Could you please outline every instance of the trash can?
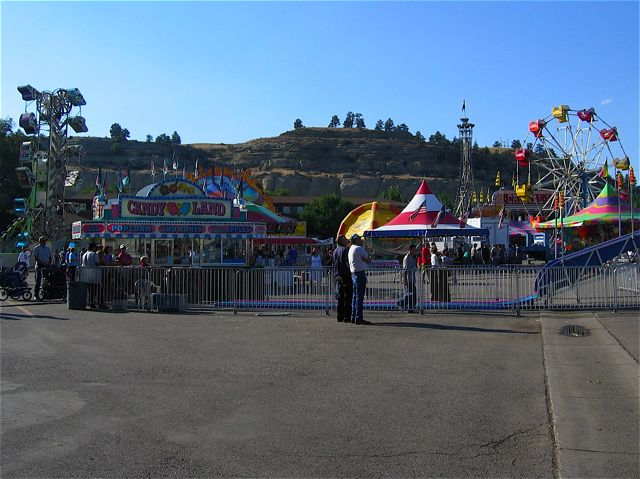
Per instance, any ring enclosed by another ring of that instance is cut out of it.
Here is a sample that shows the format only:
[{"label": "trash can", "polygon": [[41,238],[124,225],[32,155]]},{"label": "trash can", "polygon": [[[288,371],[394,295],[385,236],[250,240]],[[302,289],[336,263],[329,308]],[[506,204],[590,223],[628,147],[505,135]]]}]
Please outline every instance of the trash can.
[{"label": "trash can", "polygon": [[85,310],[87,302],[87,283],[74,281],[75,282],[69,282],[67,286],[67,308],[70,310]]}]

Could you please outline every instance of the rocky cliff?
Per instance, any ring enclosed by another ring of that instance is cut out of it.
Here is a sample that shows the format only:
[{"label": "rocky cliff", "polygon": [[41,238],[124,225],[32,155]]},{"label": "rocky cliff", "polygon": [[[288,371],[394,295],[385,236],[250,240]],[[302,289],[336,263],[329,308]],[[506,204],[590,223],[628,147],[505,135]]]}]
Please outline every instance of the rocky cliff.
[{"label": "rocky cliff", "polygon": [[[421,141],[409,133],[339,128],[305,128],[286,132],[276,137],[255,139],[242,144],[201,144],[181,145],[176,152],[181,170],[183,162],[191,172],[197,157],[201,168],[220,166],[237,169],[249,168],[266,191],[299,196],[319,196],[332,192],[339,192],[345,196],[378,198],[382,192],[391,186],[399,187],[404,197],[409,198],[413,195],[421,179],[426,177],[435,193],[455,197],[459,174],[460,147],[458,143],[446,141],[439,145]],[[86,155],[82,160],[84,183],[77,188],[89,188],[93,183],[98,165],[102,162],[103,168],[115,170],[129,163],[131,167],[132,190],[150,183],[150,160],[155,157],[156,172],[160,172],[164,158],[171,164],[173,150],[163,145],[133,141],[126,142],[121,152],[115,155],[111,150],[111,140],[107,138],[83,138]],[[497,169],[502,171],[503,178],[509,178],[513,160],[509,149],[475,148],[473,153],[474,173],[477,187],[493,185]]]}]

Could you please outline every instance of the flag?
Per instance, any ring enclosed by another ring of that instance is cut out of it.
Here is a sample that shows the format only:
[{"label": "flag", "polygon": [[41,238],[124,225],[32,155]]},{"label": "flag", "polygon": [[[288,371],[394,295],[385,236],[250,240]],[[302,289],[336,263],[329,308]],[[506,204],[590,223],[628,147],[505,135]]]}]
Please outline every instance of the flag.
[{"label": "flag", "polygon": [[185,178],[186,178],[185,164],[183,164],[182,175],[183,180]]},{"label": "flag", "polygon": [[176,156],[175,155],[175,151],[174,153],[172,165],[172,169],[175,171],[179,170],[178,169],[178,161]]},{"label": "flag", "polygon": [[498,223],[498,229],[502,229],[504,227],[505,211],[504,204],[498,215],[499,220]]},{"label": "flag", "polygon": [[129,181],[129,165],[127,165],[123,171],[121,177],[121,181],[123,186],[124,186],[128,185]]},{"label": "flag", "polygon": [[602,178],[606,179],[610,177],[609,175],[608,168],[608,160],[606,160],[605,163],[602,168],[601,172],[599,173],[599,177]]},{"label": "flag", "polygon": [[100,163],[98,172],[96,178],[95,182],[96,190],[99,191],[100,187],[101,189],[102,181],[102,163]]},{"label": "flag", "polygon": [[163,163],[163,171],[162,169],[163,175],[166,175],[168,172],[168,167],[166,158],[164,158]]},{"label": "flag", "polygon": [[196,158],[196,160],[194,170],[194,175],[195,179],[198,179],[199,177],[198,162],[198,158]]},{"label": "flag", "polygon": [[116,186],[120,194],[121,192],[122,194],[124,184],[123,182],[123,178],[121,170],[118,170],[118,173]]},{"label": "flag", "polygon": [[466,103],[464,99],[463,98],[462,111],[465,112],[466,108]]},{"label": "flag", "polygon": [[414,212],[410,215],[409,219],[410,221],[414,221],[417,216],[421,213],[426,213],[426,201],[425,199]]},{"label": "flag", "polygon": [[151,172],[152,178],[155,178],[155,173],[156,175],[155,168],[155,164],[153,159],[151,162]]},{"label": "flag", "polygon": [[465,228],[467,221],[471,213],[472,209],[472,208],[470,205],[468,208],[463,214],[460,219],[460,228]]},{"label": "flag", "polygon": [[431,225],[432,228],[436,228],[438,226],[441,219],[445,214],[446,212],[445,207],[443,204],[442,207],[435,218]]}]

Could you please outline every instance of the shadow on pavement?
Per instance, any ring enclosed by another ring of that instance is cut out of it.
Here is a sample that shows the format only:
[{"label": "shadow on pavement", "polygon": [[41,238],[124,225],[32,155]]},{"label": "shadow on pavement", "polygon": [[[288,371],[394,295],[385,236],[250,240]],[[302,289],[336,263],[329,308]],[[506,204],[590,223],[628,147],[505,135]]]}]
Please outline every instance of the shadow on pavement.
[{"label": "shadow on pavement", "polygon": [[479,327],[465,326],[455,326],[429,323],[397,322],[373,322],[371,326],[382,326],[408,328],[429,329],[440,330],[463,331],[477,332],[498,333],[523,334],[533,334],[537,335],[541,333],[535,331],[521,331],[510,329],[483,328]]},{"label": "shadow on pavement", "polygon": [[4,313],[0,313],[0,319],[5,320],[16,320],[29,319],[27,320],[36,319],[43,319],[62,320],[66,321],[69,318],[55,317],[57,316],[41,315],[37,314],[31,315],[22,314],[8,313],[2,312]]}]

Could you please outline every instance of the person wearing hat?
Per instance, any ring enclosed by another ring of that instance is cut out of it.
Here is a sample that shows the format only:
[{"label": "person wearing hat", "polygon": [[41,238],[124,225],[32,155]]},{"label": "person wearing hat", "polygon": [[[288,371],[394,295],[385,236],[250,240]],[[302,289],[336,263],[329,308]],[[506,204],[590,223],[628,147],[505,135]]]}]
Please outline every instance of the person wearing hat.
[{"label": "person wearing hat", "polygon": [[127,253],[126,249],[126,245],[122,244],[120,246],[120,251],[117,256],[116,259],[116,264],[120,266],[131,266],[132,264],[132,257]]},{"label": "person wearing hat", "polygon": [[351,322],[351,304],[353,296],[353,285],[352,281],[348,255],[349,251],[349,242],[344,234],[337,237],[337,247],[334,251],[332,256],[334,268],[336,285],[337,313],[337,322]]},{"label": "person wearing hat", "polygon": [[79,262],[78,255],[76,251],[75,245],[74,241],[68,244],[68,249],[65,255],[64,261],[67,266],[67,276],[69,281],[71,282],[75,281],[75,275]]},{"label": "person wearing hat", "polygon": [[42,271],[51,264],[53,256],[51,250],[46,246],[47,238],[44,236],[39,236],[39,244],[33,249],[33,255],[35,262],[36,281],[35,282],[35,298],[40,300],[40,289],[42,277]]},{"label": "person wearing hat", "polygon": [[366,271],[371,260],[363,245],[363,239],[357,234],[353,234],[350,239],[352,246],[349,248],[348,257],[353,286],[351,322],[355,324],[362,324],[366,325],[371,323],[363,319],[363,303],[367,284]]}]

